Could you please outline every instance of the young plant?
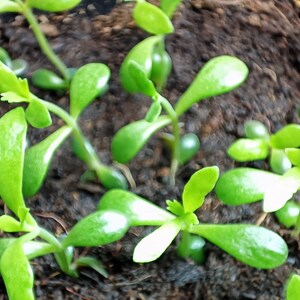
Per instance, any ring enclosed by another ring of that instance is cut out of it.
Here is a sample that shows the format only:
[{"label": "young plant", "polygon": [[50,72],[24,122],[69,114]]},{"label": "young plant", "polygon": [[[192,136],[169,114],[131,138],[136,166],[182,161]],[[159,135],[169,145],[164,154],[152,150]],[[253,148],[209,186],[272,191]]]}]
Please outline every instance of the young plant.
[{"label": "young plant", "polygon": [[[158,226],[160,227],[141,240],[135,248],[133,256],[134,261],[140,263],[144,263],[153,261],[159,258],[166,250],[181,231],[183,237],[179,247],[179,251],[182,256],[191,257],[195,254],[194,248],[195,244],[191,240],[194,236],[203,238],[213,243],[237,259],[253,267],[265,269],[273,268],[282,264],[286,259],[288,250],[285,242],[279,235],[267,229],[258,226],[245,224],[208,224],[200,223],[195,211],[202,206],[206,195],[212,190],[218,178],[219,172],[218,167],[208,167],[202,169],[194,174],[192,176],[185,186],[182,195],[182,204],[176,200],[167,200],[167,210],[163,210],[152,203],[132,193],[122,190],[112,190],[106,193],[99,202],[98,209],[99,212],[109,209],[113,210],[125,216],[130,226]],[[198,241],[197,250],[200,256],[196,257],[201,261],[203,243]]]},{"label": "young plant", "polygon": [[287,283],[286,290],[286,300],[296,300],[300,299],[300,276],[296,274],[293,274],[289,279]]}]

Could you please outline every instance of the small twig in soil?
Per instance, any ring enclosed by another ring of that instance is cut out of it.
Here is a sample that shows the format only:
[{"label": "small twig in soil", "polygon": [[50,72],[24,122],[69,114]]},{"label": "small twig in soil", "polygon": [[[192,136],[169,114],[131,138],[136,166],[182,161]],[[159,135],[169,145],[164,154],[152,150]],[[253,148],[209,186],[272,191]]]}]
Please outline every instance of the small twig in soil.
[{"label": "small twig in soil", "polygon": [[76,292],[71,288],[69,287],[64,288],[70,293],[74,295],[79,297],[80,299],[89,300],[94,300],[97,299],[93,297],[91,298],[92,297],[87,297],[80,294]]},{"label": "small twig in soil", "polygon": [[125,176],[129,183],[131,188],[135,188],[136,186],[136,184],[132,175],[131,172],[128,167],[122,164],[120,164],[116,162],[114,162],[114,166],[121,170]]},{"label": "small twig in soil", "polygon": [[43,218],[50,218],[57,222],[62,228],[67,235],[68,231],[69,230],[67,230],[65,222],[60,218],[57,216],[51,213],[35,213],[35,215]]},{"label": "small twig in soil", "polygon": [[264,222],[268,214],[269,213],[262,213],[261,215],[256,222],[256,225],[259,226]]}]

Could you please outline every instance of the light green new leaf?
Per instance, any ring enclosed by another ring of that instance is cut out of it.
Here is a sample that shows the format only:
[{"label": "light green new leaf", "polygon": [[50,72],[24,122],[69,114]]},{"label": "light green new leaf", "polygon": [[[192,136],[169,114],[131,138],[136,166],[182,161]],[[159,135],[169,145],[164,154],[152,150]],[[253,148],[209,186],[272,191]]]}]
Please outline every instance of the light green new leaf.
[{"label": "light green new leaf", "polygon": [[25,206],[22,193],[22,186],[23,168],[25,149],[27,126],[23,109],[19,107],[12,110],[5,114],[0,120],[0,195],[8,207],[18,216],[18,209]]},{"label": "light green new leaf", "polygon": [[283,175],[278,177],[277,180],[266,188],[264,193],[263,210],[266,212],[271,212],[276,211],[283,207],[287,201],[291,199],[294,193],[296,193],[300,186],[300,168],[297,167],[292,168]]},{"label": "light green new leaf", "polygon": [[288,157],[292,164],[296,166],[300,166],[300,149],[292,148],[288,148],[286,149],[285,150],[285,151]]},{"label": "light green new leaf", "polygon": [[42,102],[36,99],[32,99],[29,104],[25,112],[26,118],[29,124],[30,123],[33,127],[40,128],[44,128],[49,126],[52,124],[52,120],[50,114],[48,110]]},{"label": "light green new leaf", "polygon": [[171,123],[171,120],[167,117],[160,117],[155,121],[150,123],[145,120],[140,120],[129,124],[121,128],[112,139],[112,143],[111,147],[112,151],[113,159],[120,163],[126,163],[133,159],[143,147],[153,134],[160,129]]},{"label": "light green new leaf", "polygon": [[153,261],[160,257],[165,251],[175,238],[181,229],[181,220],[175,219],[167,223],[166,223],[144,238],[138,243],[134,250],[133,257],[133,261],[139,263],[145,263]]},{"label": "light green new leaf", "polygon": [[270,141],[272,147],[275,148],[281,149],[290,148],[296,148],[300,146],[300,125],[296,124],[290,124],[285,126],[281,129],[271,136]]},{"label": "light green new leaf", "polygon": [[68,83],[62,78],[58,76],[58,75],[51,71],[46,69],[39,69],[35,71],[34,71],[31,78],[33,85],[39,88],[49,90],[64,90],[68,88]]},{"label": "light green new leaf", "polygon": [[24,196],[29,197],[35,195],[38,191],[42,184],[45,178],[50,164],[53,156],[62,143],[63,143],[72,131],[70,128],[65,126],[56,131],[39,143],[33,146],[26,150],[25,157],[23,175],[23,190]]},{"label": "light green new leaf", "polygon": [[28,0],[27,2],[30,7],[45,11],[52,12],[58,12],[71,9],[78,5],[81,1],[82,0],[42,0],[44,1],[38,0]]},{"label": "light green new leaf", "polygon": [[0,218],[0,230],[6,232],[18,232],[22,230],[22,227],[19,221],[18,221],[14,218],[8,215],[2,215]]},{"label": "light green new leaf", "polygon": [[154,5],[145,1],[141,1],[136,4],[133,11],[133,17],[139,27],[140,27],[149,33],[158,35],[165,34],[169,34],[175,31],[172,23],[169,18],[161,9]]},{"label": "light green new leaf", "polygon": [[271,170],[277,174],[281,175],[287,172],[292,166],[291,162],[288,157],[284,150],[280,149],[276,149],[272,148],[271,151],[270,160],[270,164]]},{"label": "light green new leaf", "polygon": [[286,300],[299,300],[300,298],[300,276],[294,273],[288,281],[286,289]]},{"label": "light green new leaf", "polygon": [[193,226],[190,232],[197,234],[203,237],[219,247],[235,258],[253,267],[261,269],[272,269],[279,266],[285,262],[288,254],[288,249],[284,240],[277,234],[267,229],[255,225],[237,224],[224,225],[204,224]]},{"label": "light green new leaf", "polygon": [[102,95],[106,91],[108,82],[110,77],[110,69],[106,65],[99,63],[91,63],[85,65],[78,69],[73,78],[71,82],[70,91],[70,112],[73,117],[77,118],[86,107],[98,96]]},{"label": "light green new leaf", "polygon": [[103,211],[111,209],[111,210],[116,211],[123,214],[127,219],[130,226],[143,226],[150,225],[155,226],[160,225],[175,218],[176,217],[165,210],[155,205],[149,201],[136,195],[136,194],[127,191],[115,189],[107,192],[101,199],[98,205],[98,210]]},{"label": "light green new leaf", "polygon": [[135,93],[139,92],[139,88],[136,83],[136,80],[130,75],[129,66],[130,61],[135,61],[141,68],[144,71],[148,78],[150,78],[151,71],[152,67],[152,54],[154,50],[155,45],[161,41],[162,37],[160,36],[152,36],[145,39],[132,48],[126,57],[121,66],[120,71],[120,76],[122,87],[127,91],[131,93]]},{"label": "light green new leaf", "polygon": [[263,199],[264,193],[269,186],[273,186],[280,176],[273,173],[255,169],[249,168],[237,168],[226,172],[222,175],[217,183],[215,190],[218,198],[226,204],[231,205],[238,205],[250,203],[258,201]]},{"label": "light green new leaf", "polygon": [[0,13],[6,13],[10,12],[13,13],[17,13],[22,11],[19,5],[16,3],[12,1],[8,0],[1,0],[0,5]]},{"label": "light green new leaf", "polygon": [[227,56],[218,56],[208,61],[202,68],[192,83],[178,101],[175,107],[178,116],[182,115],[186,111],[195,103],[206,98],[226,93],[236,88],[244,82],[248,74],[248,69],[244,62],[235,57]]},{"label": "light green new leaf", "polygon": [[193,174],[185,186],[183,192],[182,196],[183,202],[183,207],[185,212],[193,212],[197,209],[203,204],[205,196],[213,189],[218,179],[219,175],[219,171],[218,167],[214,166],[212,167],[207,167],[200,170]]},{"label": "light green new leaf", "polygon": [[129,225],[126,217],[122,214],[118,212],[110,210],[102,210],[91,214],[80,220],[71,230],[68,235],[63,241],[63,245],[66,249],[69,246],[99,246],[111,243],[116,241],[122,238],[129,228]]},{"label": "light green new leaf", "polygon": [[243,139],[239,139],[232,144],[229,147],[227,152],[230,157],[237,161],[242,162],[265,159],[268,156],[269,152],[269,147],[267,141],[266,141],[262,139],[249,139],[241,138]]},{"label": "light green new leaf", "polygon": [[183,0],[161,0],[160,3],[161,8],[166,14],[169,18],[171,18],[179,5],[182,1]]},{"label": "light green new leaf", "polygon": [[275,214],[281,224],[282,224],[286,227],[289,228],[296,225],[300,211],[300,205],[294,201],[288,201],[283,207],[275,212]]},{"label": "light green new leaf", "polygon": [[184,209],[181,203],[176,200],[170,201],[172,200],[166,200],[167,207],[167,211],[168,210],[177,216],[183,216],[185,212],[184,213]]},{"label": "light green new leaf", "polygon": [[19,95],[14,92],[5,92],[1,94],[1,101],[7,101],[9,103],[15,103],[30,102],[30,100],[29,99]]}]

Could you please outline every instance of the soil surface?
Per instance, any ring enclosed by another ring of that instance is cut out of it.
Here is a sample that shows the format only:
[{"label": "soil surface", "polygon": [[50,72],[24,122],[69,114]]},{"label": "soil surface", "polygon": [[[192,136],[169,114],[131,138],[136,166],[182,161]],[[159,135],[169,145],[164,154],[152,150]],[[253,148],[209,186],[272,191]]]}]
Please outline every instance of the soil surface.
[{"label": "soil surface", "polygon": [[[167,48],[173,60],[174,67],[164,94],[174,103],[181,93],[185,90],[204,63],[214,56],[225,54],[237,56],[249,66],[250,74],[244,85],[235,91],[197,104],[182,117],[182,132],[194,132],[200,137],[202,146],[196,157],[178,172],[176,189],[167,186],[169,158],[157,134],[129,165],[135,184],[132,191],[164,207],[165,199],[180,198],[183,185],[194,172],[203,166],[218,165],[222,172],[241,164],[234,163],[225,152],[230,143],[243,135],[243,123],[250,119],[261,120],[273,132],[289,122],[299,123],[297,111],[300,100],[300,13],[299,0],[277,0],[190,0],[184,2],[174,17],[175,33],[167,37]],[[119,242],[101,248],[77,249],[78,253],[86,252],[101,260],[109,273],[109,277],[105,279],[90,269],[82,269],[79,279],[72,279],[60,272],[51,255],[32,261],[35,274],[35,289],[37,299],[150,299],[200,299],[207,300],[230,299],[251,299],[270,300],[283,299],[285,282],[291,272],[300,271],[300,244],[291,237],[290,231],[280,226],[273,215],[268,215],[262,225],[281,234],[288,244],[290,252],[287,262],[275,270],[257,270],[237,261],[216,247],[208,243],[206,249],[206,262],[200,266],[176,257],[175,243],[158,261],[143,265],[132,263],[133,248],[141,238],[152,230],[151,228],[134,228]],[[150,103],[149,99],[141,96],[130,96],[121,90],[118,77],[118,70],[127,52],[147,35],[135,26],[131,16],[132,4],[117,3],[111,12],[105,15],[89,6],[66,13],[52,15],[40,14],[39,19],[54,49],[68,66],[77,67],[90,62],[103,62],[111,68],[112,74],[109,91],[86,110],[81,120],[82,129],[95,147],[104,162],[110,164],[112,159],[109,150],[112,137],[119,128],[128,123],[143,117]],[[57,153],[46,181],[39,194],[28,200],[28,205],[40,224],[59,235],[64,232],[63,224],[68,230],[80,219],[94,210],[105,190],[97,183],[81,183],[80,178],[86,167],[71,154],[70,146],[67,142]],[[53,68],[41,52],[27,24],[21,16],[10,16],[10,21],[0,21],[0,45],[8,50],[13,58],[22,58],[30,62],[29,73],[41,67]],[[236,207],[223,206],[212,193],[198,213],[202,222],[223,223],[256,223],[261,215],[261,203]],[[67,96],[35,90],[38,95],[68,108]],[[48,130],[30,130],[30,139],[34,144],[62,123],[57,121]],[[0,299],[7,299],[4,284],[0,284]],[[268,168],[267,161],[248,165]],[[1,115],[9,108],[4,102],[0,107]]]}]

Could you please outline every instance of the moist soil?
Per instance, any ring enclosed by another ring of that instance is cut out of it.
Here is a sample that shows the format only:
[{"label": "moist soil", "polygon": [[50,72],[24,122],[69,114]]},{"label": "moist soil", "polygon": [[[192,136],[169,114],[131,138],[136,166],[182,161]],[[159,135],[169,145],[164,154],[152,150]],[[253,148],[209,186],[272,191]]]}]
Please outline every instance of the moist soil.
[{"label": "moist soil", "polygon": [[[174,64],[168,84],[163,94],[174,103],[185,90],[204,63],[212,57],[225,54],[237,56],[249,66],[250,76],[243,86],[231,93],[210,99],[193,106],[182,118],[182,132],[193,132],[201,138],[201,149],[192,161],[178,171],[176,189],[168,186],[169,157],[162,144],[159,135],[155,136],[129,165],[135,184],[131,187],[132,191],[165,208],[165,199],[179,199],[184,184],[195,171],[205,166],[218,165],[221,172],[239,166],[251,166],[268,169],[267,161],[248,164],[240,164],[232,161],[226,154],[227,147],[237,138],[243,136],[243,123],[251,118],[261,121],[273,132],[290,122],[300,123],[297,111],[300,100],[300,9],[298,0],[265,1],[251,0],[192,0],[184,2],[174,17],[175,33],[167,37],[166,45]],[[291,272],[300,272],[300,248],[299,241],[294,240],[290,231],[280,226],[275,217],[271,213],[262,221],[262,225],[282,235],[289,247],[289,257],[284,265],[273,270],[260,270],[244,265],[208,242],[206,248],[206,262],[202,265],[197,265],[191,261],[184,261],[176,256],[175,242],[159,260],[149,264],[136,264],[131,261],[134,245],[153,228],[134,228],[119,242],[104,247],[79,249],[76,254],[87,253],[102,261],[109,274],[106,279],[89,269],[82,269],[79,278],[73,279],[61,273],[51,255],[32,261],[35,275],[35,290],[37,299],[201,299],[209,300],[228,299],[284,299],[284,282]],[[78,67],[90,62],[103,62],[111,68],[112,76],[108,92],[87,109],[81,119],[82,129],[95,147],[104,163],[111,164],[110,144],[113,136],[119,128],[128,123],[143,118],[151,102],[146,97],[129,95],[120,88],[118,72],[122,61],[130,49],[147,35],[135,26],[131,16],[132,4],[117,3],[109,13],[109,5],[115,3],[107,2],[106,11],[100,5],[94,9],[86,3],[79,9],[60,14],[39,14],[39,20],[54,49],[69,67]],[[80,179],[86,168],[72,153],[68,142],[56,155],[44,185],[37,195],[27,200],[33,214],[40,224],[59,235],[70,228],[81,218],[94,211],[99,200],[106,191],[97,183],[84,183]],[[40,50],[26,22],[19,16],[4,16],[0,24],[0,45],[8,50],[13,58],[22,58],[30,62],[28,76],[35,70],[42,67],[53,69]],[[260,203],[231,208],[220,203],[212,192],[198,214],[201,222],[224,223],[258,223],[262,214]],[[66,95],[34,90],[39,96],[68,108],[68,99]],[[30,141],[36,143],[63,123],[55,119],[54,125],[44,130],[30,130]],[[0,283],[0,299],[7,299],[4,284]],[[1,106],[1,115],[9,108],[4,102]]]}]

